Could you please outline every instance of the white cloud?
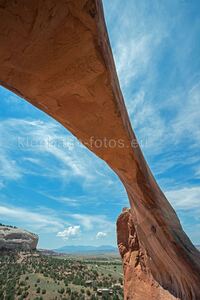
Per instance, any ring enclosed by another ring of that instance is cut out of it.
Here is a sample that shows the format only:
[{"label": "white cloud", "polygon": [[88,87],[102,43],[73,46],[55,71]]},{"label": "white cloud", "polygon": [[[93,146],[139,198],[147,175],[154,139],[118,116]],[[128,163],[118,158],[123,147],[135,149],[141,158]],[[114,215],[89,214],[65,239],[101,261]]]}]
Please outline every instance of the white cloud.
[{"label": "white cloud", "polygon": [[[148,92],[151,88],[150,84],[145,85],[140,89],[127,101],[127,105],[134,129],[137,134],[139,141],[144,151],[153,156],[166,151],[173,153],[173,147],[179,145],[182,143],[188,148],[195,147],[200,148],[200,112],[199,108],[200,104],[200,81],[199,83],[193,84],[185,90],[180,92],[174,91],[175,95],[171,91],[169,98],[164,102],[158,104],[150,97]],[[161,114],[164,109],[165,115]],[[168,113],[166,117],[166,112],[172,112],[173,113]],[[171,147],[170,151],[167,150]]]},{"label": "white cloud", "polygon": [[39,158],[25,157],[24,156],[23,160],[29,162],[33,164],[40,165],[42,164],[42,162]]},{"label": "white cloud", "polygon": [[[0,126],[1,144],[0,160],[1,164],[0,177],[7,180],[16,180],[23,179],[26,175],[39,176],[43,176],[49,178],[55,178],[59,180],[64,184],[68,183],[72,180],[79,180],[80,184],[87,190],[91,185],[95,184],[97,189],[101,185],[106,187],[105,183],[109,182],[113,184],[112,173],[106,164],[91,153],[85,148],[72,136],[64,129],[60,125],[53,122],[45,122],[37,120],[13,119],[8,119],[1,122]],[[60,199],[60,202],[67,202],[74,206],[78,203],[76,200],[70,201],[67,197]]]},{"label": "white cloud", "polygon": [[187,188],[182,188],[165,192],[165,194],[168,199],[171,203],[175,209],[186,210],[200,209],[200,187],[185,187]]},{"label": "white cloud", "polygon": [[[102,171],[102,165],[106,173],[108,169],[105,163],[101,161],[80,144],[81,143],[59,124],[51,121],[46,121],[18,119],[8,119],[1,122],[0,127],[0,133],[2,137],[1,142],[1,152],[0,159],[4,168],[3,167],[0,175],[9,177],[11,179],[19,179],[25,174],[32,173],[31,168],[35,165],[40,166],[40,177],[44,171],[45,176],[51,177],[56,177],[64,181],[68,181],[74,178],[81,179],[83,185],[94,181],[98,175],[98,169]],[[14,160],[13,157],[16,157],[16,152],[19,156],[23,156],[21,160]],[[28,167],[24,164],[29,163]],[[54,164],[51,163],[53,158]],[[94,163],[97,168],[94,168]],[[4,169],[8,172],[3,172]],[[35,170],[32,174],[34,175]]]},{"label": "white cloud", "polygon": [[12,180],[17,180],[21,178],[23,173],[23,171],[18,165],[16,161],[8,156],[7,154],[2,151],[0,153],[0,163],[1,167],[0,172],[0,177],[5,179]]},{"label": "white cloud", "polygon": [[4,188],[5,186],[4,182],[0,180],[0,190]]},{"label": "white cloud", "polygon": [[105,215],[97,215],[79,214],[71,214],[70,217],[71,217],[78,221],[85,229],[90,230],[94,229],[95,228],[113,230],[115,225],[114,224],[113,222],[109,221]]},{"label": "white cloud", "polygon": [[[169,24],[165,24],[165,18],[152,20],[150,15],[146,13],[146,8],[139,5],[135,2],[130,2],[128,5],[121,7],[120,3],[116,4],[120,7],[120,12],[114,10],[111,4],[105,3],[106,12],[109,11],[107,18],[114,18],[110,22],[115,23],[115,18],[119,20],[120,28],[115,26],[109,27],[109,31],[111,39],[112,47],[118,73],[122,87],[126,93],[131,82],[132,88],[134,85],[134,81],[148,72],[150,77],[152,74],[152,63],[157,57],[162,44],[168,36]],[[132,11],[134,11],[134,18],[132,12]],[[145,22],[141,21],[145,19]]]},{"label": "white cloud", "polygon": [[80,226],[70,226],[68,227],[62,231],[58,232],[57,235],[57,236],[62,238],[66,240],[70,239],[71,238],[76,238],[79,234],[80,236]]},{"label": "white cloud", "polygon": [[40,213],[36,211],[31,211],[23,208],[12,206],[5,206],[1,205],[0,208],[0,217],[4,220],[11,220],[15,222],[16,221],[20,224],[25,228],[30,228],[30,227],[38,231],[42,231],[55,232],[59,230],[61,228],[63,228],[65,222],[62,220],[49,213],[49,216],[47,213],[45,214]]},{"label": "white cloud", "polygon": [[63,204],[65,204],[72,207],[78,207],[80,204],[79,200],[81,199],[77,199],[69,197],[61,196],[56,196],[58,197],[54,196],[46,195],[47,197]]},{"label": "white cloud", "polygon": [[102,231],[98,232],[96,235],[96,238],[99,239],[103,238],[107,236],[107,233],[105,232],[100,232]]},{"label": "white cloud", "polygon": [[[20,98],[14,94],[8,93],[10,94],[6,96],[4,101],[10,105],[16,105],[16,107],[22,104],[22,102]],[[2,90],[2,87],[1,88]]]},{"label": "white cloud", "polygon": [[140,32],[135,34],[129,31],[128,34],[123,34],[114,45],[113,53],[115,58],[116,66],[121,85],[124,92],[126,94],[129,87],[130,83],[133,84],[139,78],[144,76],[148,71],[152,76],[151,80],[153,80],[156,75],[152,73],[154,69],[152,66],[152,62],[154,62],[155,58],[155,53],[159,54],[159,47],[162,48],[162,42],[165,40],[166,36],[162,31],[154,33],[146,31]]},{"label": "white cloud", "polygon": [[191,141],[198,147],[200,148],[200,109],[199,111],[200,103],[200,82],[194,84],[187,92],[184,99],[181,102],[181,99],[179,100],[181,104],[181,107],[180,107],[172,125],[172,128],[174,136],[176,140],[182,140],[187,143],[191,143]]}]

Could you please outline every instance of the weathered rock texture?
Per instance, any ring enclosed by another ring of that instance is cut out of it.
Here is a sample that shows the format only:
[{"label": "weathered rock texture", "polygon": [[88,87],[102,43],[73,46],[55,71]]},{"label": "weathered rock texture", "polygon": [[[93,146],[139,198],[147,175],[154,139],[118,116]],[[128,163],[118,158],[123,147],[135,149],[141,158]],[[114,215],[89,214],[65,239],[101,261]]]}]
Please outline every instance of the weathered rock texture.
[{"label": "weathered rock texture", "polygon": [[[125,276],[125,298],[134,299],[170,299],[177,298],[191,300],[200,299],[200,257],[199,253],[185,234],[175,212],[158,186],[147,164],[139,147],[132,147],[132,142],[135,146],[135,136],[132,130],[119,85],[104,20],[101,0],[94,0],[0,0],[0,83],[50,115],[68,129],[92,151],[106,162],[118,175],[125,187],[130,200],[133,230],[137,236],[138,246],[140,253],[138,267],[142,280],[138,281],[131,258]],[[128,228],[124,226],[124,240],[129,237]],[[108,142],[100,146],[100,141],[112,141],[109,148]]]},{"label": "weathered rock texture", "polygon": [[38,240],[38,236],[34,234],[18,228],[14,228],[5,226],[0,226],[0,250],[4,250],[21,251],[26,251],[35,250],[37,246]]},{"label": "weathered rock texture", "polygon": [[[117,221],[117,238],[119,250],[123,261],[124,277],[124,299],[137,299],[135,300],[146,299],[195,299],[193,295],[183,297],[183,296],[178,297],[169,292],[169,288],[160,284],[153,275],[150,266],[149,262],[153,264],[152,260],[156,260],[153,256],[149,256],[147,250],[141,247],[132,214],[130,209],[125,208],[119,217]],[[174,275],[170,274],[169,282],[173,283],[174,279]],[[156,228],[152,225],[152,234],[156,234]],[[160,261],[163,257],[160,257],[155,248],[155,256],[158,256]],[[161,269],[156,271],[161,272]],[[182,276],[183,281],[184,276]],[[181,274],[178,275],[181,277]]]}]

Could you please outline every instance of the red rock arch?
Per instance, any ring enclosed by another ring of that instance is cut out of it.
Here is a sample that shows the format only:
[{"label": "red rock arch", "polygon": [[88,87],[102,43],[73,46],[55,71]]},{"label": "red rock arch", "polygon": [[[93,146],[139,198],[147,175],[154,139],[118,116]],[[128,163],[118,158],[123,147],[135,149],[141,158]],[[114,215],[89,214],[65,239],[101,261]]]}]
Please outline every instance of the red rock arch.
[{"label": "red rock arch", "polygon": [[[158,186],[147,164],[139,147],[132,147],[131,143],[136,141],[128,116],[121,91],[119,85],[105,24],[101,0],[96,0],[0,0],[0,84],[4,86],[25,99],[54,118],[68,129],[92,151],[106,162],[117,174],[126,188],[130,201],[131,211],[126,211],[118,218],[118,239],[120,251],[123,257],[125,277],[125,299],[179,299],[196,300],[200,299],[200,255],[184,232],[175,212]],[[123,147],[95,147],[90,138],[123,141]]]}]

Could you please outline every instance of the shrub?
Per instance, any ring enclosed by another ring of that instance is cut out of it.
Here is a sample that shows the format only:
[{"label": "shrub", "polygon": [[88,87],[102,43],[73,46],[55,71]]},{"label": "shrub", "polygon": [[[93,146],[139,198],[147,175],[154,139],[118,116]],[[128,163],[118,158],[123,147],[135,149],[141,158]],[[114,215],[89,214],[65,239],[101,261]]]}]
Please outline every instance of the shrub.
[{"label": "shrub", "polygon": [[42,289],[42,294],[46,294],[46,289]]},{"label": "shrub", "polygon": [[61,295],[62,294],[66,291],[65,290],[64,288],[60,288],[62,289],[58,289],[58,291]]}]

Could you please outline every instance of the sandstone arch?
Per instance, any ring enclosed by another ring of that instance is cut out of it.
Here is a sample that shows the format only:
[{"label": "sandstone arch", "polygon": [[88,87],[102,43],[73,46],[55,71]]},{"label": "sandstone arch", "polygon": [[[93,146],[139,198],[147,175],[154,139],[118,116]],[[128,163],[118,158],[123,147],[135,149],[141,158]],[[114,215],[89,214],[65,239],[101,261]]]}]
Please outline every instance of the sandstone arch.
[{"label": "sandstone arch", "polygon": [[[123,257],[125,276],[125,299],[175,299],[196,300],[200,299],[200,254],[192,244],[184,232],[175,213],[157,184],[147,164],[139,147],[132,148],[131,141],[136,139],[131,127],[120,89],[116,73],[103,15],[102,2],[97,0],[0,0],[0,81],[1,85],[11,90],[51,116],[66,127],[92,151],[106,162],[117,174],[126,188],[130,200],[131,210],[124,211],[118,220],[118,239],[120,251]],[[98,148],[91,144],[92,135],[95,139],[123,139],[124,147],[104,147]]]}]

